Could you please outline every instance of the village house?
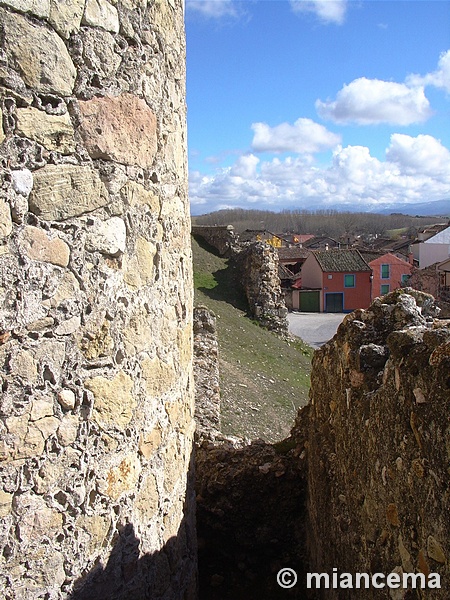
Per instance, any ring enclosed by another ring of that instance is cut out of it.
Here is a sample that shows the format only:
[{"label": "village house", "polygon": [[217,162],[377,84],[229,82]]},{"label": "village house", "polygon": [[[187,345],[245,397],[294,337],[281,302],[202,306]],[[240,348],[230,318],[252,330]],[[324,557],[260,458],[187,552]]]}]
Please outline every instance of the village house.
[{"label": "village house", "polygon": [[398,257],[391,253],[372,253],[360,251],[363,257],[372,269],[372,300],[379,296],[384,295],[398,288],[406,286],[411,274],[413,267],[409,262]]},{"label": "village house", "polygon": [[443,301],[450,302],[450,257],[436,266],[439,278],[438,291],[438,298]]},{"label": "village house", "polygon": [[279,264],[286,267],[295,275],[299,273],[303,264],[310,252],[304,248],[296,246],[293,246],[289,248],[284,247],[278,248],[278,252]]},{"label": "village house", "polygon": [[443,311],[441,316],[450,314],[450,288],[450,258],[439,263],[435,263],[422,269],[414,269],[408,284],[414,288],[432,295],[437,299],[440,307]]},{"label": "village house", "polygon": [[286,242],[288,247],[295,246],[301,247],[315,237],[311,234],[308,234],[284,233],[281,237]]},{"label": "village house", "polygon": [[[412,264],[414,263],[414,258],[411,249],[412,239],[405,237],[399,240],[395,240],[386,238],[379,237],[367,246],[371,251],[383,254],[389,253],[399,258]],[[366,252],[366,248],[362,248],[362,252]],[[416,265],[418,267],[418,260]]]},{"label": "village house", "polygon": [[239,239],[240,242],[252,241],[262,241],[267,243],[276,248],[289,248],[294,246],[301,247],[315,237],[311,234],[279,233],[274,233],[266,229],[254,230],[248,229],[240,234]]},{"label": "village house", "polygon": [[441,318],[450,318],[450,258],[442,262],[437,265],[437,270],[439,278],[438,291],[437,297],[441,311]]},{"label": "village house", "polygon": [[354,249],[342,250],[331,249],[312,251],[304,262],[301,273],[302,279],[302,289],[293,291],[293,306],[298,305],[298,310],[316,312],[350,312],[358,308],[366,308],[371,304],[372,270],[359,251]]},{"label": "village house", "polygon": [[340,248],[340,243],[336,240],[328,236],[315,236],[305,242],[304,246],[310,250],[321,249],[327,250],[334,248]]},{"label": "village house", "polygon": [[433,264],[444,261],[450,257],[450,227],[448,223],[446,224],[439,224],[429,227],[421,232],[418,236],[417,242],[412,245],[414,257],[418,262],[419,268],[425,268]]}]

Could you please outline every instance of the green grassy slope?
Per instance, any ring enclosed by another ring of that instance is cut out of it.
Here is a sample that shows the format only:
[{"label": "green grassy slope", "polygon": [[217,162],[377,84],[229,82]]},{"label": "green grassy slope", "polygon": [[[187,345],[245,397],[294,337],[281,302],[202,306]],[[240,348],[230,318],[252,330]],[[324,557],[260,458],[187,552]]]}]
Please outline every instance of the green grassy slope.
[{"label": "green grassy slope", "polygon": [[278,441],[286,436],[293,424],[298,407],[305,405],[308,399],[311,349],[299,341],[289,342],[281,339],[256,324],[247,316],[245,299],[237,283],[234,271],[228,264],[228,260],[217,256],[209,247],[193,238],[192,242],[193,252],[195,292],[195,305],[205,305],[215,313],[217,320],[220,361],[222,429],[224,433],[246,437],[252,439],[261,438],[267,441]]}]

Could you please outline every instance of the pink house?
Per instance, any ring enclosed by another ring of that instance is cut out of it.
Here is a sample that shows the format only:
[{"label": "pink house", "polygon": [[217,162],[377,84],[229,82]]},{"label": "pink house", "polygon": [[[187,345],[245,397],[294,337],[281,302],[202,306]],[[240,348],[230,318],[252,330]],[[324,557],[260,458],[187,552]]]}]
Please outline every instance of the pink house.
[{"label": "pink house", "polygon": [[[314,292],[316,296],[315,309],[320,312],[350,312],[358,308],[368,308],[371,302],[371,282],[372,273],[371,268],[358,250],[351,249],[345,250],[332,249],[312,251],[303,264],[301,273],[302,277],[302,289],[300,295],[311,296]],[[300,309],[303,310],[302,296],[300,297]],[[314,310],[312,307],[307,310]]]},{"label": "pink house", "polygon": [[412,265],[390,253],[387,253],[369,261],[373,276],[372,285],[372,300],[377,297],[384,295],[392,291],[405,285],[411,275]]}]

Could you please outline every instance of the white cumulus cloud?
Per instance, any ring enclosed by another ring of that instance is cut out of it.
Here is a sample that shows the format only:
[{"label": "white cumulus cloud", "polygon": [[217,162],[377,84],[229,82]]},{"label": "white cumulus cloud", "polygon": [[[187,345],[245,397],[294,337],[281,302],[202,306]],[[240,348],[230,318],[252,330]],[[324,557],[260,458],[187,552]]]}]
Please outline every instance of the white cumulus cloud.
[{"label": "white cumulus cloud", "polygon": [[424,122],[430,117],[432,113],[429,102],[424,93],[423,87],[409,87],[405,84],[374,79],[368,79],[363,77],[357,79],[346,85],[339,91],[334,101],[325,101],[317,100],[315,105],[318,113],[322,118],[331,120],[339,124],[354,123],[362,125],[385,123],[400,125],[409,125],[413,123]]},{"label": "white cumulus cloud", "polygon": [[444,89],[446,92],[450,93],[450,49],[440,55],[437,70],[424,76],[416,75],[414,74],[409,76],[406,81],[408,85],[415,86],[425,86],[430,85],[435,87]]},{"label": "white cumulus cloud", "polygon": [[323,126],[307,118],[299,118],[293,125],[286,123],[282,123],[274,127],[271,127],[265,123],[260,122],[252,124],[254,135],[252,143],[252,149],[256,152],[273,152],[277,153],[288,152],[293,152],[303,154],[310,154],[319,152],[336,146],[341,140],[340,136],[329,131]]},{"label": "white cumulus cloud", "polygon": [[239,158],[232,167],[220,170],[207,177],[201,177],[198,172],[190,176],[190,198],[194,212],[215,210],[217,206],[242,207],[254,206],[276,210],[293,207],[315,209],[337,205],[346,205],[353,210],[392,204],[401,204],[437,200],[448,197],[450,188],[450,151],[439,140],[428,135],[413,137],[401,134],[393,134],[384,161],[372,156],[366,146],[336,146],[331,162],[325,166],[318,166],[301,155],[280,159],[276,157],[269,161],[260,161],[253,155],[247,155]]},{"label": "white cumulus cloud", "polygon": [[224,17],[237,17],[239,13],[236,4],[233,0],[186,0],[186,9],[192,12],[200,13],[204,17],[214,19],[218,19]]},{"label": "white cumulus cloud", "polygon": [[442,145],[440,141],[429,135],[419,135],[415,138],[408,135],[395,133],[391,137],[391,143],[386,152],[386,156],[388,161],[398,164],[404,173],[422,174],[442,178],[448,181],[450,178],[450,151]]},{"label": "white cumulus cloud", "polygon": [[380,161],[370,155],[369,147],[361,146],[349,146],[345,148],[340,147],[334,152],[331,171],[338,175],[335,180],[345,181],[349,184],[354,184],[364,186],[367,184],[368,180],[379,176],[382,171],[382,165]]},{"label": "white cumulus cloud", "polygon": [[229,174],[232,176],[246,178],[250,178],[256,176],[256,167],[261,160],[252,154],[240,156],[231,169]]},{"label": "white cumulus cloud", "polygon": [[344,21],[347,8],[347,0],[290,0],[291,7],[295,13],[307,12],[315,14],[319,19],[326,23],[342,24]]}]

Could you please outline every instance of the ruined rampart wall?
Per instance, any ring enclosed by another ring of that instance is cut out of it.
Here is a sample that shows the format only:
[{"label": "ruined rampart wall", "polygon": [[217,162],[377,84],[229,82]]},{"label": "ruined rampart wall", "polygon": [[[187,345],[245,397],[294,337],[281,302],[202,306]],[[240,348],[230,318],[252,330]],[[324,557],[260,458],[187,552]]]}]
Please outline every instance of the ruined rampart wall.
[{"label": "ruined rampart wall", "polygon": [[[257,593],[259,599],[285,598],[287,592],[275,583],[279,568],[295,568],[299,579],[288,596],[316,600],[353,600],[356,596],[366,600],[447,599],[448,594],[450,543],[450,508],[449,495],[450,321],[437,320],[433,297],[407,288],[376,300],[368,310],[360,310],[346,316],[335,337],[314,354],[309,405],[300,410],[289,439],[271,445],[258,440],[242,448],[226,443],[204,446],[197,451],[197,476],[200,579],[205,596],[224,599]],[[370,584],[356,589],[356,573],[385,576],[376,580],[383,588]],[[421,575],[439,574],[441,588],[419,589]],[[307,588],[307,573],[322,573],[329,577],[328,587],[323,576],[318,587]],[[390,572],[402,583],[395,588],[385,586]],[[414,574],[405,589],[402,582],[403,573]],[[348,574],[341,588],[341,574]]]},{"label": "ruined rampart wall", "polygon": [[247,298],[251,314],[257,320],[266,328],[282,335],[288,334],[287,310],[282,292],[278,269],[279,260],[276,248],[264,242],[254,242],[243,246],[241,251],[234,256],[240,272],[240,279]]},{"label": "ruined rampart wall", "polygon": [[192,226],[192,234],[201,238],[218,251],[221,256],[230,256],[232,253],[238,239],[231,224],[226,226]]},{"label": "ruined rampart wall", "polygon": [[220,433],[221,428],[220,409],[220,387],[219,364],[219,356],[216,317],[206,306],[195,306],[193,316],[193,322],[194,358],[193,363],[195,387],[195,405],[196,441],[199,445],[203,440],[214,440]]},{"label": "ruined rampart wall", "polygon": [[[382,573],[386,578],[389,573],[439,573],[442,589],[414,591],[410,582],[408,595],[404,588],[378,590],[373,585],[359,592],[364,599],[389,598],[423,598],[444,599],[448,597],[450,542],[449,466],[450,348],[450,329],[448,321],[433,321],[434,309],[433,298],[408,288],[377,299],[367,311],[359,310],[346,317],[335,338],[315,353],[311,378],[311,404],[309,410],[308,469],[309,571],[332,574],[333,567],[339,573]],[[347,600],[354,597],[354,589],[329,589],[315,592],[314,598]]]},{"label": "ruined rampart wall", "polygon": [[277,250],[272,246],[263,242],[240,243],[238,237],[234,232],[233,226],[227,226],[192,226],[192,234],[202,239],[218,251],[220,255],[229,257],[238,270],[240,283],[247,299],[251,315],[265,327],[282,335],[288,334],[287,310],[278,273],[279,260]]},{"label": "ruined rampart wall", "polygon": [[182,0],[1,0],[0,5],[0,90],[2,121],[0,141],[0,379],[1,383],[0,596],[9,600],[44,598],[142,598],[163,599],[192,598],[195,592],[195,550],[190,466],[193,436],[191,265],[186,173],[185,56]]}]

